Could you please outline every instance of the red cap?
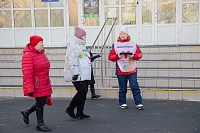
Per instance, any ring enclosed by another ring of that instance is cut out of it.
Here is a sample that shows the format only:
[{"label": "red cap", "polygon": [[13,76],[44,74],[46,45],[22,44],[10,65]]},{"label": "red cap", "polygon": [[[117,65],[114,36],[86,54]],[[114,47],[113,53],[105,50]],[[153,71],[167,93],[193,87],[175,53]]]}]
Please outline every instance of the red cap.
[{"label": "red cap", "polygon": [[30,45],[34,47],[41,41],[43,41],[43,38],[37,35],[34,35],[30,36]]}]

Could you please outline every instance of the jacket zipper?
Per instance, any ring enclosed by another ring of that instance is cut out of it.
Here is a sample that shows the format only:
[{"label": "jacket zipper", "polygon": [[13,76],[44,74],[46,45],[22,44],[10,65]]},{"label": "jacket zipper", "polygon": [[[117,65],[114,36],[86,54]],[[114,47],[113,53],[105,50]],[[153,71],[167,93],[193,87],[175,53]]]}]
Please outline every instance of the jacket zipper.
[{"label": "jacket zipper", "polygon": [[[48,65],[47,60],[44,56],[43,53],[41,53],[46,63],[46,69],[47,67],[46,71],[47,75],[46,74],[47,85],[48,87],[48,82],[50,85],[49,81],[49,79],[48,76],[49,78],[48,71]],[[49,90],[50,93],[50,88],[48,88]]]}]

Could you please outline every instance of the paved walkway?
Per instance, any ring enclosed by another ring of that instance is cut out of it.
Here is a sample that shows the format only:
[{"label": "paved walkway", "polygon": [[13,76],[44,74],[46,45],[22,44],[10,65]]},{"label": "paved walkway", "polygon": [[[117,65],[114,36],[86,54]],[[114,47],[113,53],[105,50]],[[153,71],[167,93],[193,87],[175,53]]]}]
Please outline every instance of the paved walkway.
[{"label": "paved walkway", "polygon": [[[71,99],[63,99],[53,98],[53,107],[45,106],[45,110],[44,119],[46,124],[52,129],[51,133],[200,133],[200,102],[190,101],[184,101],[162,100],[143,100],[145,110],[137,110],[131,100],[126,100],[129,107],[128,109],[120,109],[118,106],[118,100],[114,99],[86,100],[85,113],[91,115],[91,120],[83,120],[71,121],[67,115],[64,111],[68,105]],[[22,121],[22,117],[20,113],[22,109],[26,108],[34,102],[34,99],[24,98],[6,98],[0,97],[0,133],[32,133],[39,132],[35,130],[36,122],[36,117],[34,112],[30,117],[30,123],[31,124],[27,125]]]}]

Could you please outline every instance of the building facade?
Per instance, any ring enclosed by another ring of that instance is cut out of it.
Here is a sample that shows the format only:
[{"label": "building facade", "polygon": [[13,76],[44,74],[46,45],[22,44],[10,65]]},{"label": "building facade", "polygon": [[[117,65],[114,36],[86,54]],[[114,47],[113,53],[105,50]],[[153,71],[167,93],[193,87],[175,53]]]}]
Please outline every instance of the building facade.
[{"label": "building facade", "polygon": [[109,29],[113,22],[114,18],[117,18],[112,35],[115,40],[118,35],[118,31],[119,27],[124,26],[128,27],[131,37],[140,45],[182,45],[186,44],[187,45],[200,44],[200,1],[198,0],[0,0],[0,47],[24,47],[28,42],[29,36],[33,34],[41,35],[44,39],[45,46],[50,47],[60,47],[64,46],[69,36],[73,35],[73,26],[82,26],[87,32],[87,45],[92,45],[99,32],[107,18],[110,18],[105,25],[105,29]]}]

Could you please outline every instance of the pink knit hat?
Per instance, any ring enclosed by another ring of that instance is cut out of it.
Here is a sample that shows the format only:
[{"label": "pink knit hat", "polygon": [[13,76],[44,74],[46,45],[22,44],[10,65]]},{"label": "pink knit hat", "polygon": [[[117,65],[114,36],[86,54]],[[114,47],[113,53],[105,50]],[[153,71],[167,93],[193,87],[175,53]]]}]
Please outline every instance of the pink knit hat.
[{"label": "pink knit hat", "polygon": [[43,41],[43,38],[37,35],[34,35],[30,36],[30,45],[34,47],[41,41]]},{"label": "pink knit hat", "polygon": [[86,34],[85,30],[80,27],[76,26],[74,28],[74,35],[78,38],[83,38],[81,37],[86,36]]}]

